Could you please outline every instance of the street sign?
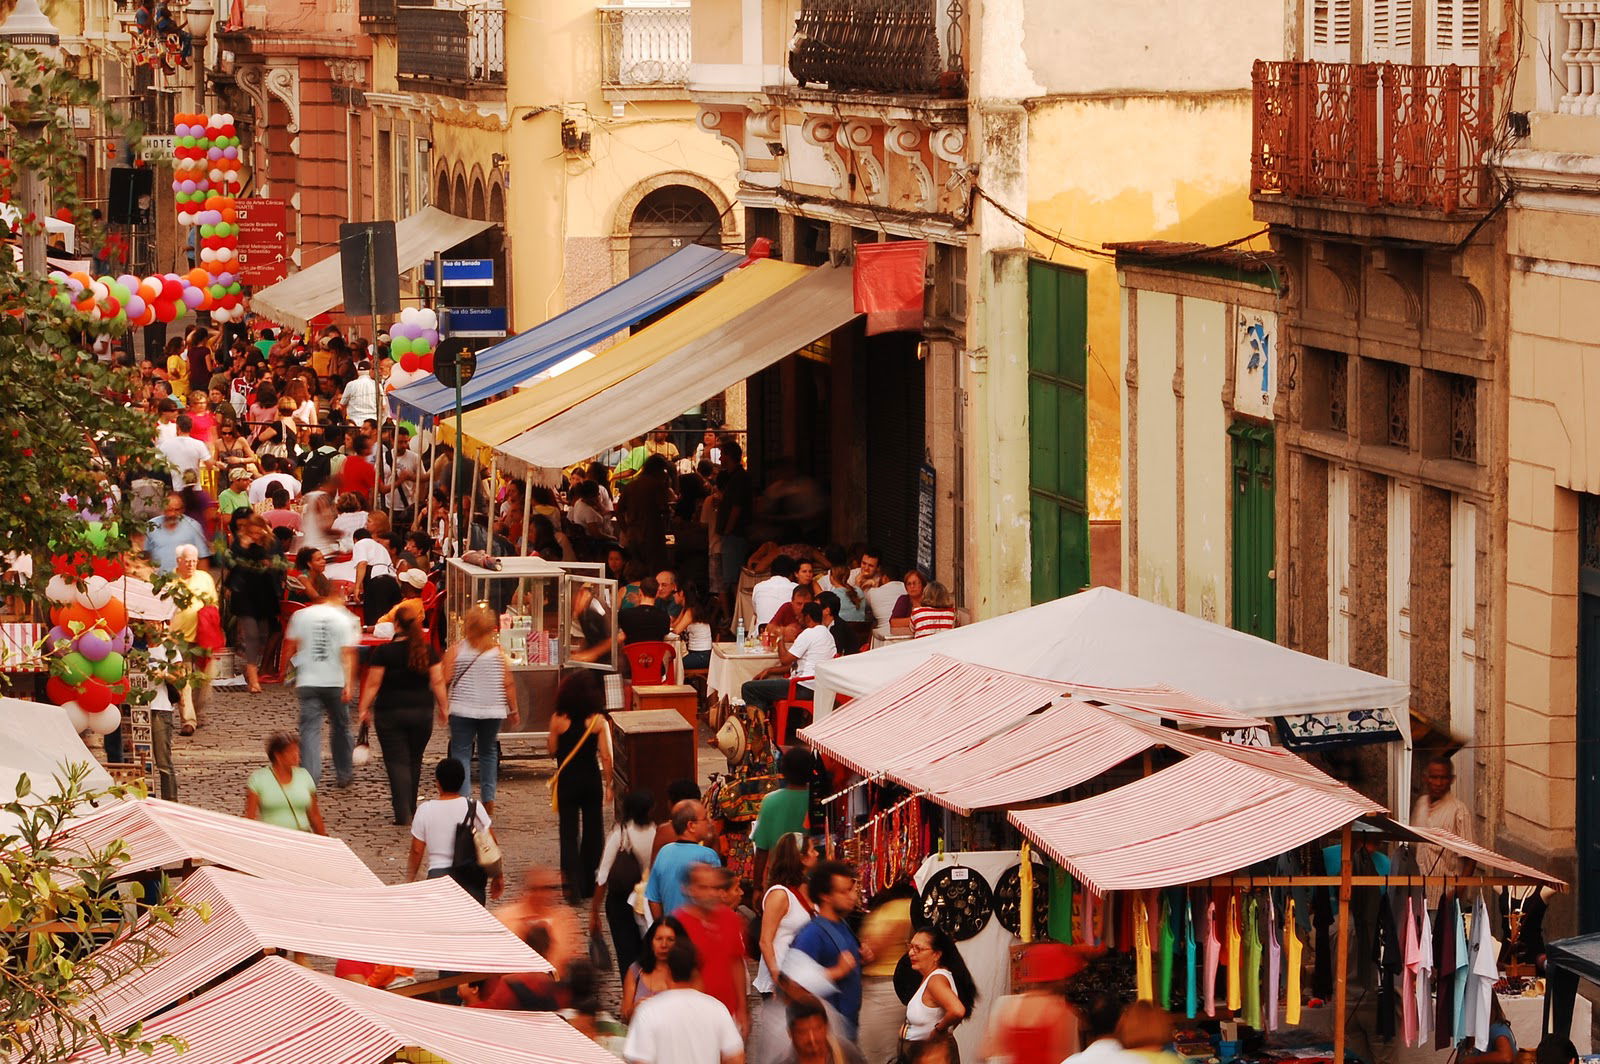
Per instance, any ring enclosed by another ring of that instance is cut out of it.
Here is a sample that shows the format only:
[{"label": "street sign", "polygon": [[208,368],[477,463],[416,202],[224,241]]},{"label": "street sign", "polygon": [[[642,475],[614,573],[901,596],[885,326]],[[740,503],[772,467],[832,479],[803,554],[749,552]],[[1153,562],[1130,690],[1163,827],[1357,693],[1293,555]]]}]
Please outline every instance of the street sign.
[{"label": "street sign", "polygon": [[173,160],[177,137],[173,134],[161,134],[155,135],[147,134],[140,139],[139,146],[139,154],[148,161],[157,161],[168,162]]},{"label": "street sign", "polygon": [[287,230],[287,200],[252,198],[237,200],[235,207],[239,230],[237,251],[240,282],[252,286],[267,286],[282,280],[287,276],[286,234]]},{"label": "street sign", "polygon": [[[453,335],[440,341],[434,353],[434,374],[440,383],[448,387],[457,387],[459,370],[459,385],[463,386],[473,378],[476,366],[476,353],[466,339]],[[456,311],[452,309],[451,316],[453,322]]]},{"label": "street sign", "polygon": [[[491,287],[494,282],[494,264],[492,259],[443,259],[443,287]],[[429,284],[433,284],[433,263],[427,260],[424,264],[424,281]]]},{"label": "street sign", "polygon": [[478,338],[504,338],[508,333],[508,317],[506,307],[452,307],[449,311],[449,331],[451,336]]}]

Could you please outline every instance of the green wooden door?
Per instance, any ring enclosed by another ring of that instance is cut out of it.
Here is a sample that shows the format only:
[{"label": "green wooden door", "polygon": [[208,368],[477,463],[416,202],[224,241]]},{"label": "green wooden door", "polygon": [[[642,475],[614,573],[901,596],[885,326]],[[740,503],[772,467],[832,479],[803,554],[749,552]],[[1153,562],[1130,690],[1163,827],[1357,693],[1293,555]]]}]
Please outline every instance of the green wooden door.
[{"label": "green wooden door", "polygon": [[1036,604],[1076,592],[1089,584],[1090,545],[1087,509],[1087,280],[1086,273],[1036,261],[1029,264],[1029,426],[1030,447],[1031,597]]},{"label": "green wooden door", "polygon": [[1233,439],[1233,598],[1232,625],[1235,629],[1276,642],[1274,446],[1273,429],[1268,425],[1240,422],[1228,429]]}]

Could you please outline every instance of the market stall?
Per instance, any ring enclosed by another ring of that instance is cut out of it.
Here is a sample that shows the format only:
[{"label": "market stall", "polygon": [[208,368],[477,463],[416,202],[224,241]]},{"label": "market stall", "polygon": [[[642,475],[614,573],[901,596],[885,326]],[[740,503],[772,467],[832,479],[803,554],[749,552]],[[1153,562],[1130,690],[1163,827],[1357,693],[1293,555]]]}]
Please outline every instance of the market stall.
[{"label": "market stall", "polygon": [[[86,746],[61,709],[56,706],[12,698],[0,698],[0,805],[15,799],[17,784],[24,773],[28,776],[35,801],[60,794],[59,782],[69,765],[86,765],[88,770],[83,784],[94,791],[112,787],[114,781]],[[15,827],[15,818],[0,810],[0,835]]]}]

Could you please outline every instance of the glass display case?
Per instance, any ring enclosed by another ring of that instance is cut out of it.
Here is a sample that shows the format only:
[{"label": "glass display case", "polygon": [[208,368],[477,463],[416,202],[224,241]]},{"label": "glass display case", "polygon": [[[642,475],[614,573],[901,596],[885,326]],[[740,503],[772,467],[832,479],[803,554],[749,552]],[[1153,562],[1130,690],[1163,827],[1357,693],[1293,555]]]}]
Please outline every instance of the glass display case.
[{"label": "glass display case", "polygon": [[[515,731],[502,734],[502,741],[526,740],[536,748],[531,752],[542,754],[544,737],[563,669],[589,668],[614,673],[619,656],[615,604],[617,581],[605,578],[605,564],[554,562],[532,557],[504,557],[500,569],[487,569],[456,558],[448,559],[445,589],[445,620],[447,644],[460,638],[463,615],[476,604],[487,604],[497,615],[500,643],[512,664],[521,720]],[[509,748],[502,756],[515,756]]]}]

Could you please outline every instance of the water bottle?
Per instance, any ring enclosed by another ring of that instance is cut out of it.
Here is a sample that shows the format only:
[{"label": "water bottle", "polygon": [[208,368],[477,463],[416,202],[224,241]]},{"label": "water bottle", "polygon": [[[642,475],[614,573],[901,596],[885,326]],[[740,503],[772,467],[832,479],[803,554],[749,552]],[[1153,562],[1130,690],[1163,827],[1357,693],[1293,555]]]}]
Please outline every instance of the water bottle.
[{"label": "water bottle", "polygon": [[738,620],[735,638],[736,645],[742,648],[745,646],[746,636],[746,631],[744,621],[742,615]]}]

